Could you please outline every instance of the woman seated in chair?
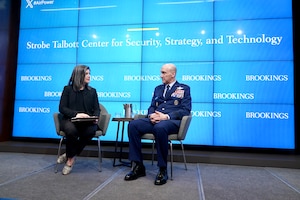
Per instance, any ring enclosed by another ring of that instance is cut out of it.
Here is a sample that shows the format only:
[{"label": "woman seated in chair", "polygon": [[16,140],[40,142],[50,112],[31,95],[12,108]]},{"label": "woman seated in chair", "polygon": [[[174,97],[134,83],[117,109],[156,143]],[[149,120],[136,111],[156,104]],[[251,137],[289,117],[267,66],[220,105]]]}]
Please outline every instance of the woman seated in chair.
[{"label": "woman seated in chair", "polygon": [[63,116],[60,129],[66,133],[66,153],[65,153],[58,157],[57,163],[66,163],[62,171],[62,175],[66,175],[71,172],[75,162],[75,156],[79,155],[83,150],[88,143],[92,140],[98,127],[97,122],[98,120],[91,121],[77,122],[71,122],[71,118],[87,118],[91,116],[99,116],[100,112],[99,103],[97,93],[95,88],[89,86],[90,78],[90,67],[83,65],[79,65],[74,68],[68,83],[64,88],[61,97],[59,105],[59,111]]}]

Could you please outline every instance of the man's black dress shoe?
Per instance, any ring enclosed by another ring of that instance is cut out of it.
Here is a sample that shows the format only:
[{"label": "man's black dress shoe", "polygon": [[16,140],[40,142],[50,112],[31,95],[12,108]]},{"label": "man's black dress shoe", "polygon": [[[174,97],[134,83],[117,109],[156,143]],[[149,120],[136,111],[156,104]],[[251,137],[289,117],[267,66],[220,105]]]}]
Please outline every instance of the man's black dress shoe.
[{"label": "man's black dress shoe", "polygon": [[144,165],[136,165],[133,169],[133,170],[128,173],[125,177],[124,180],[128,181],[130,180],[134,180],[140,177],[145,176],[146,176],[145,167]]},{"label": "man's black dress shoe", "polygon": [[168,176],[167,169],[160,169],[156,177],[154,184],[157,185],[162,185],[166,183],[168,179]]}]

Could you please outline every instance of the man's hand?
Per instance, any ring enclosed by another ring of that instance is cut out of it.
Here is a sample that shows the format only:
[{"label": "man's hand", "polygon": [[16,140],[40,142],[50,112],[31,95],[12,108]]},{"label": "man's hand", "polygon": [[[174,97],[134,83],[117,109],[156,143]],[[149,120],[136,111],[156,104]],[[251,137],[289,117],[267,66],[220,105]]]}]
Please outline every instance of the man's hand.
[{"label": "man's hand", "polygon": [[168,115],[158,111],[155,111],[155,113],[152,113],[149,117],[150,119],[153,124],[158,123],[163,120],[168,120],[168,118],[169,120]]}]

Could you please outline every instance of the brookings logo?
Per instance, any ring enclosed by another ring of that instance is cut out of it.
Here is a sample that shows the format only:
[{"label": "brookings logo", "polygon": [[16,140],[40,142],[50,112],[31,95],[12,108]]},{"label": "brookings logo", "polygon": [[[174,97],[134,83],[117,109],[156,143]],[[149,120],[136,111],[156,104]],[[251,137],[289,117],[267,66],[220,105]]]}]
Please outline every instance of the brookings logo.
[{"label": "brookings logo", "polygon": [[54,4],[54,0],[34,0],[36,1],[32,0],[26,0],[27,3],[26,8],[33,8],[33,6],[42,5],[52,5]]}]

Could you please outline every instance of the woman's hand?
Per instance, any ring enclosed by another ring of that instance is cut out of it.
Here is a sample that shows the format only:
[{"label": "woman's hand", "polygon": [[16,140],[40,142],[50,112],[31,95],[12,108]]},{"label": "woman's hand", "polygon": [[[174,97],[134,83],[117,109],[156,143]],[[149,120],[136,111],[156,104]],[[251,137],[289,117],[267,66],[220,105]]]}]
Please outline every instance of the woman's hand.
[{"label": "woman's hand", "polygon": [[91,117],[87,114],[83,113],[77,113],[76,118],[88,118]]}]

